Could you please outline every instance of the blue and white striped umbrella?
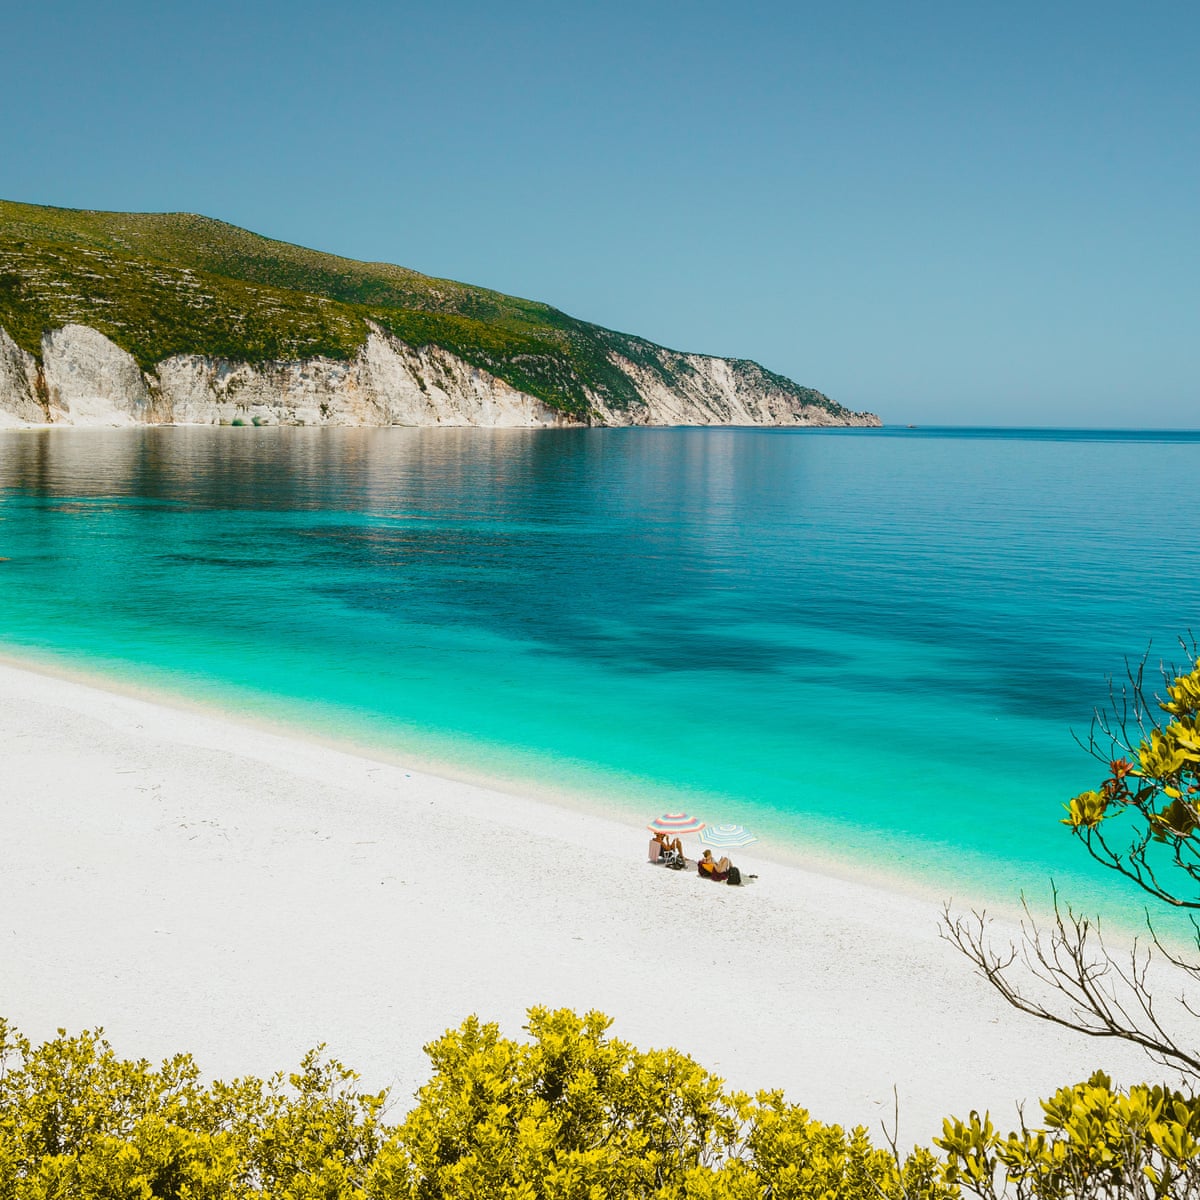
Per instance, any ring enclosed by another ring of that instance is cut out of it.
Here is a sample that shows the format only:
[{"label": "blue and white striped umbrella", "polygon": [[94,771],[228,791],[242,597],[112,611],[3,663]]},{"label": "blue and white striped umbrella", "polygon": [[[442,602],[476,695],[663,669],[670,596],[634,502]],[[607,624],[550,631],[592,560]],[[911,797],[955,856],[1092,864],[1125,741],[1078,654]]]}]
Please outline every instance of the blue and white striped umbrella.
[{"label": "blue and white striped umbrella", "polygon": [[757,837],[750,833],[744,826],[736,824],[719,824],[707,826],[699,834],[700,840],[708,845],[719,848],[730,848],[741,847],[757,841]]}]

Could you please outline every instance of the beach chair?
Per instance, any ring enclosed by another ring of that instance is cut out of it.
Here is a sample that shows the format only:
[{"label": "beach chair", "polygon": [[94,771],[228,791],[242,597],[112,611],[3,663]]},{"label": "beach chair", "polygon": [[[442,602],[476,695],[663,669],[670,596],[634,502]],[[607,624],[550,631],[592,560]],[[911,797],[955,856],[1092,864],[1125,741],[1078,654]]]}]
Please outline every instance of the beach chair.
[{"label": "beach chair", "polygon": [[651,839],[649,844],[648,855],[650,863],[661,865],[671,869],[680,870],[686,866],[686,858],[678,851],[665,849],[657,839]]},{"label": "beach chair", "polygon": [[683,870],[686,866],[686,860],[683,854],[674,850],[666,850],[661,855],[661,863],[669,869],[678,870]]}]

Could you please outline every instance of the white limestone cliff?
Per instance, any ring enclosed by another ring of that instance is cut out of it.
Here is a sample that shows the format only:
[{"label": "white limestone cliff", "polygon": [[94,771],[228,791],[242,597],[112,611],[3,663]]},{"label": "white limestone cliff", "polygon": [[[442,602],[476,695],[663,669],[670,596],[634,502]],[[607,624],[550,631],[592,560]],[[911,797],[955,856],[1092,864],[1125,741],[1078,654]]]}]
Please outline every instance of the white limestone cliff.
[{"label": "white limestone cliff", "polygon": [[156,381],[166,419],[174,423],[209,424],[253,423],[258,424],[536,427],[562,424],[562,416],[533,397],[433,346],[418,350],[374,329],[357,356],[348,362],[321,358],[256,366],[193,356],[176,356],[158,364]]},{"label": "white limestone cliff", "polygon": [[134,358],[96,330],[84,325],[71,324],[43,336],[42,343],[42,360],[47,408],[51,422],[76,425],[130,425],[154,422],[157,416],[147,382]]},{"label": "white limestone cliff", "polygon": [[35,358],[17,346],[4,329],[0,327],[0,426],[45,423],[49,417],[39,398],[39,369]]},{"label": "white limestone cliff", "polygon": [[[374,326],[355,358],[344,361],[323,358],[262,364],[234,362],[197,355],[174,355],[144,373],[132,356],[98,331],[84,325],[67,325],[43,336],[41,365],[0,329],[0,425],[254,424],[273,425],[550,427],[574,423],[536,398],[439,347],[413,348]],[[613,361],[634,383],[643,403],[627,409],[606,405],[601,397],[591,396],[595,423],[610,425],[792,425],[879,424],[871,414],[847,414],[842,420],[818,405],[804,405],[750,363],[660,351],[672,382],[669,387],[655,371],[614,355]]]},{"label": "white limestone cliff", "polygon": [[879,417],[866,413],[835,414],[818,404],[801,404],[756,365],[722,358],[660,350],[656,354],[671,381],[669,386],[658,372],[614,354],[609,357],[633,382],[643,402],[639,407],[613,408],[596,399],[594,404],[605,425],[802,426],[879,426]]}]

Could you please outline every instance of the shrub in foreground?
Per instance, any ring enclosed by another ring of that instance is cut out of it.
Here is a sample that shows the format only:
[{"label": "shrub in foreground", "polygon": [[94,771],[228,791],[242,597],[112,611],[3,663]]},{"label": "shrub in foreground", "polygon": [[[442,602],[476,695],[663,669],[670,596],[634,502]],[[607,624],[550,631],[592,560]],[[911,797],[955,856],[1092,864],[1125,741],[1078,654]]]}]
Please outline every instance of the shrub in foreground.
[{"label": "shrub in foreground", "polygon": [[1041,1200],[1200,1197],[1200,1099],[1142,1085],[1121,1093],[1101,1074],[1044,1102],[1045,1127],[999,1136],[987,1115],[947,1120],[936,1151],[917,1147],[907,1156],[873,1145],[865,1131],[823,1124],[776,1092],[737,1094],[678,1050],[641,1051],[608,1035],[608,1017],[536,1008],[529,1012],[528,1041],[503,1038],[496,1026],[469,1019],[427,1047],[434,1071],[412,1110],[396,1125],[384,1121],[386,1095],[360,1092],[353,1071],[313,1050],[295,1074],[205,1084],[192,1057],[182,1054],[158,1066],[119,1059],[98,1032],[59,1036],[36,1048],[0,1018],[0,1200],[443,1200],[816,1200],[946,1200],[963,1195]]},{"label": "shrub in foreground", "polygon": [[376,1155],[380,1141],[379,1113],[385,1096],[354,1091],[355,1074],[317,1050],[306,1055],[299,1072],[262,1081],[253,1077],[204,1085],[191,1055],[177,1055],[155,1070],[145,1061],[119,1060],[97,1031],[69,1037],[65,1031],[36,1049],[0,1018],[0,1200],[147,1200],[159,1197],[199,1200],[238,1197],[335,1197],[361,1195],[360,1184]]},{"label": "shrub in foreground", "polygon": [[601,1014],[533,1009],[529,1021],[530,1043],[502,1039],[497,1028],[471,1019],[429,1047],[435,1075],[418,1094],[418,1103],[384,1149],[368,1190],[373,1198],[400,1196],[423,1200],[462,1197],[544,1198],[603,1197],[791,1198],[831,1196],[857,1198],[950,1196],[958,1193],[938,1185],[939,1166],[929,1151],[918,1151],[899,1166],[892,1154],[873,1147],[862,1128],[850,1132],[812,1120],[804,1109],[786,1104],[778,1091],[751,1097],[724,1091],[721,1081],[676,1050],[641,1051],[606,1034],[611,1021]]},{"label": "shrub in foreground", "polygon": [[1086,1083],[1061,1089],[1042,1105],[1048,1129],[1028,1129],[1001,1137],[988,1118],[973,1112],[968,1121],[947,1120],[938,1143],[947,1153],[946,1178],[987,1200],[1010,1194],[1054,1200],[1089,1200],[1093,1198],[1200,1198],[1200,1099],[1155,1086],[1137,1085],[1124,1092],[1114,1091],[1111,1080],[1099,1071]]}]

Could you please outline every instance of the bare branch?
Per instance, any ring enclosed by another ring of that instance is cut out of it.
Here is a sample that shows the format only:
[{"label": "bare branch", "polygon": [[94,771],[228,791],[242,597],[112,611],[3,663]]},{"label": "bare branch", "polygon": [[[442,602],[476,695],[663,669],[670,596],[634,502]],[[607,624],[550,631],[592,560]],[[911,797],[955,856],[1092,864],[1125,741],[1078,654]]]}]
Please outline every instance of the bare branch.
[{"label": "bare branch", "polygon": [[[1200,911],[1200,757],[1197,753],[1197,732],[1200,728],[1200,656],[1194,635],[1179,640],[1190,664],[1183,670],[1160,661],[1161,690],[1149,692],[1146,675],[1150,649],[1136,662],[1126,661],[1124,682],[1108,681],[1109,705],[1093,712],[1086,739],[1072,735],[1091,756],[1105,763],[1107,775],[1097,788],[1071,799],[1066,822],[1095,861],[1130,880],[1145,894],[1174,909]],[[960,950],[1008,1004],[1023,1012],[1092,1037],[1120,1039],[1142,1047],[1155,1061],[1200,1080],[1200,1046],[1189,1023],[1200,1016],[1200,960],[1165,946],[1148,920],[1150,945],[1134,940],[1127,957],[1114,958],[1106,947],[1098,923],[1061,906],[1054,891],[1054,921],[1039,926],[1024,898],[1019,940],[997,950],[988,941],[986,912],[957,917],[944,908],[942,935]],[[1152,992],[1160,970],[1173,969],[1186,983],[1171,997],[1170,1014],[1183,1017],[1183,1033],[1161,1018]],[[1200,953],[1200,923],[1193,916],[1192,925]]]},{"label": "bare branch", "polygon": [[[1054,920],[1047,929],[1038,924],[1023,898],[1026,917],[1021,923],[1021,944],[995,950],[987,936],[988,914],[980,910],[967,917],[953,915],[948,905],[944,908],[941,936],[960,950],[1007,1003],[1024,1013],[1095,1038],[1114,1038],[1138,1045],[1156,1061],[1200,1080],[1200,1053],[1186,1046],[1158,1019],[1149,981],[1153,950],[1134,941],[1127,967],[1123,967],[1109,954],[1096,924],[1067,907],[1065,911],[1054,893]],[[1178,998],[1185,1013],[1193,1012],[1185,995]],[[1180,966],[1180,960],[1164,953],[1165,959]],[[1200,970],[1192,964],[1184,964],[1195,976]],[[1019,958],[1022,971],[1011,970]]]}]

